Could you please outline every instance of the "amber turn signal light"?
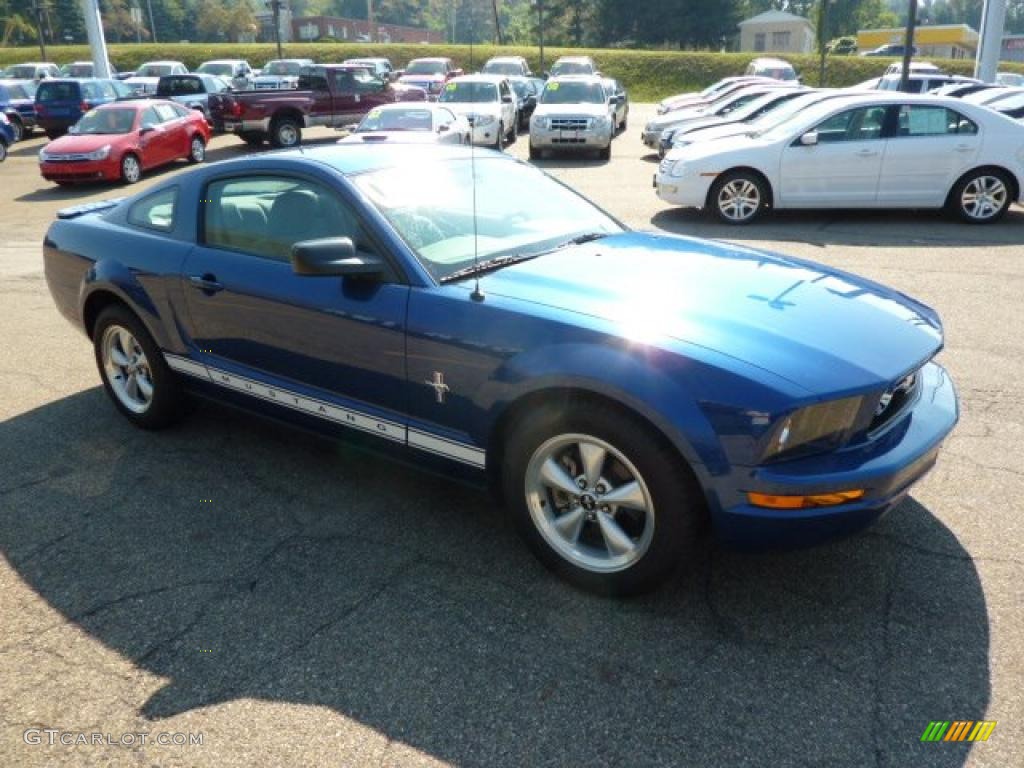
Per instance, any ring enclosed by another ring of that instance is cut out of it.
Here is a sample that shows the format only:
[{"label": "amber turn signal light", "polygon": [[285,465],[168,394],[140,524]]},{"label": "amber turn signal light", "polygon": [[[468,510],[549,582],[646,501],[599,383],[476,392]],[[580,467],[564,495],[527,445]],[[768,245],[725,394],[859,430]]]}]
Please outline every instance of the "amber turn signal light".
[{"label": "amber turn signal light", "polygon": [[749,502],[753,505],[766,508],[781,509],[802,509],[837,505],[860,499],[864,496],[864,489],[857,489],[830,493],[807,495],[775,495],[751,492],[747,494]]}]

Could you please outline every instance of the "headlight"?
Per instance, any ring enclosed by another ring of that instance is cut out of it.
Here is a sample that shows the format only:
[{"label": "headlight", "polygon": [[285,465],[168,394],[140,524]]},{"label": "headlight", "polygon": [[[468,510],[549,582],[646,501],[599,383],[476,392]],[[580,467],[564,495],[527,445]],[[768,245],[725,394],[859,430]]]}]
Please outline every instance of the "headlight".
[{"label": "headlight", "polygon": [[863,397],[857,396],[808,406],[798,410],[783,419],[774,431],[762,458],[767,460],[801,447],[808,447],[816,443],[813,447],[818,450],[829,450],[837,446],[845,433],[852,427],[863,404]]},{"label": "headlight", "polygon": [[40,162],[44,162],[48,160],[48,156],[44,148],[38,152],[38,158]]},{"label": "headlight", "polygon": [[94,151],[87,154],[86,157],[90,160],[104,160],[110,155],[111,149],[111,145],[108,144]]},{"label": "headlight", "polygon": [[669,171],[670,176],[678,178],[683,176],[685,168],[683,160],[676,160],[672,165]]}]

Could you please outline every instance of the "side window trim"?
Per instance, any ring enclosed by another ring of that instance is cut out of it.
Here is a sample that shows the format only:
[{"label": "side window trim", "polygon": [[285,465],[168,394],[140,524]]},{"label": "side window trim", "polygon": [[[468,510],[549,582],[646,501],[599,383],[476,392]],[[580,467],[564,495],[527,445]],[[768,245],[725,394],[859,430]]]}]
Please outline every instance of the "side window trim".
[{"label": "side window trim", "polygon": [[[177,185],[161,189],[145,196],[135,202],[129,209],[124,220],[131,226],[146,230],[164,233],[173,232],[177,221],[177,208],[180,196],[179,187]],[[136,211],[154,199],[168,193],[171,192],[171,220],[167,226],[161,226],[135,217]]]}]

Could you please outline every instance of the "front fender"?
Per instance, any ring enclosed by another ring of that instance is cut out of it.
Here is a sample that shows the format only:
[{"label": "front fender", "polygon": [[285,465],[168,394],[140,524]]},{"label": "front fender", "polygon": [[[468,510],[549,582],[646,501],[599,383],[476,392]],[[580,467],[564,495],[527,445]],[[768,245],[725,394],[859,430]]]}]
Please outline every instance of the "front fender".
[{"label": "front fender", "polygon": [[479,398],[487,413],[486,431],[490,435],[507,409],[522,398],[545,391],[569,388],[589,392],[617,402],[651,422],[664,434],[699,475],[716,475],[728,470],[729,463],[714,429],[700,408],[696,394],[685,385],[687,368],[693,366],[692,362],[666,351],[649,349],[641,356],[632,350],[589,343],[569,343],[550,345],[529,350],[509,359],[482,388]]}]

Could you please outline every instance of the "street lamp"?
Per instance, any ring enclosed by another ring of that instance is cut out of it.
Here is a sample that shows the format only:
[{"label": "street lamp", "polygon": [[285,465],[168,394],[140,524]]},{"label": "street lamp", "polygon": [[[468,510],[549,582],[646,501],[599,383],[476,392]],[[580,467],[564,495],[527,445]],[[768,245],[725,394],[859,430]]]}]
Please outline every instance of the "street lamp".
[{"label": "street lamp", "polygon": [[909,0],[908,18],[903,56],[900,89],[903,93],[909,91],[910,65],[913,52],[913,45],[918,3],[917,0]]},{"label": "street lamp", "polygon": [[287,7],[284,0],[267,0],[265,5],[273,11],[273,19],[274,35],[277,51],[277,58],[283,58],[282,48],[280,36],[280,16],[281,10]]},{"label": "street lamp", "polygon": [[33,0],[32,9],[35,15],[37,32],[42,57],[42,61],[47,61],[47,57],[45,43],[45,35],[43,19],[44,14],[48,14],[49,6],[45,0]]},{"label": "street lamp", "polygon": [[543,0],[535,0],[538,16],[539,51],[540,55],[540,69],[542,73],[545,71],[544,46],[544,17]]},{"label": "street lamp", "polygon": [[828,17],[828,8],[835,0],[820,0],[819,11],[819,55],[820,59],[819,64],[819,78],[818,87],[825,87],[826,53],[826,44]]}]

